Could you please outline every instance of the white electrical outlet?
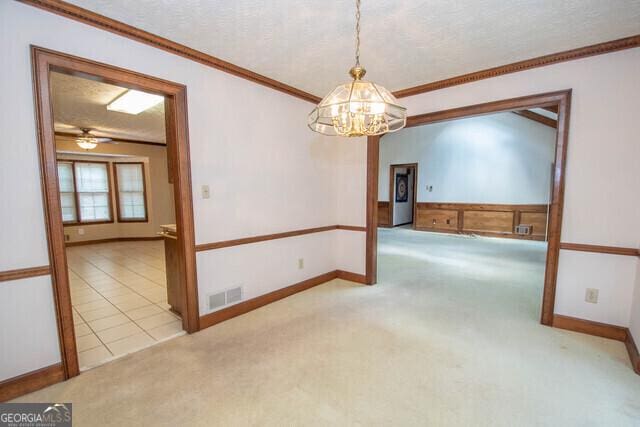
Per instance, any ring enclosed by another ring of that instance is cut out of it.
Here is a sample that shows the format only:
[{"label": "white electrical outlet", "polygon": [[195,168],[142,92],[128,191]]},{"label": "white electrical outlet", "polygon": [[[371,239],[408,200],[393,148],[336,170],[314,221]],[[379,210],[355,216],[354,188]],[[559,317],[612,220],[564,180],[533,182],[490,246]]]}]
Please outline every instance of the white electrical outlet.
[{"label": "white electrical outlet", "polygon": [[80,235],[84,235],[85,233],[85,232],[84,228],[79,228],[78,230],[78,234]]},{"label": "white electrical outlet", "polygon": [[585,300],[586,302],[596,304],[598,301],[599,290],[597,289],[591,288],[587,288],[586,291],[585,296]]},{"label": "white electrical outlet", "polygon": [[298,269],[304,269],[304,258],[299,258],[298,261]]},{"label": "white electrical outlet", "polygon": [[203,199],[209,199],[210,197],[210,189],[208,185],[202,185],[201,190],[201,194]]}]

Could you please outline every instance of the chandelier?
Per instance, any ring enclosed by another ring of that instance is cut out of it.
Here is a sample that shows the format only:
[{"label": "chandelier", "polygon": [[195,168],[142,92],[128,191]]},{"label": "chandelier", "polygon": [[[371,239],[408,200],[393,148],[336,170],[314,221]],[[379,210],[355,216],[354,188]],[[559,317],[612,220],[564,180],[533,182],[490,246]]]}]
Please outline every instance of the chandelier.
[{"label": "chandelier", "polygon": [[378,135],[402,129],[406,124],[406,108],[399,105],[395,97],[385,88],[375,83],[363,80],[366,71],[360,64],[360,0],[356,0],[356,39],[355,66],[348,71],[353,80],[338,86],[322,100],[314,110],[308,115],[308,125],[313,131],[332,136],[343,136],[352,137]]}]

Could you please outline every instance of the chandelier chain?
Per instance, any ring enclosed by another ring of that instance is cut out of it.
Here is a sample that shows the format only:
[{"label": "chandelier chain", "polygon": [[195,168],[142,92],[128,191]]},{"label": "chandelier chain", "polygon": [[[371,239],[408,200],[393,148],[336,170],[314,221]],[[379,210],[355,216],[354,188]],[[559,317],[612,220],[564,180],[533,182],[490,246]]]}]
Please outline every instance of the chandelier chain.
[{"label": "chandelier chain", "polygon": [[356,0],[356,56],[356,67],[360,67],[360,6],[361,0]]}]

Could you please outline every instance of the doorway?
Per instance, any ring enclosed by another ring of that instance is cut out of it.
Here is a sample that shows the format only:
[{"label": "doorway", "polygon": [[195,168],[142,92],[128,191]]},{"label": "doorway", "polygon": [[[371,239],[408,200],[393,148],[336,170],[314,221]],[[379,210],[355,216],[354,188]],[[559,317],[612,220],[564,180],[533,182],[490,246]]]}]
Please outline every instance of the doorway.
[{"label": "doorway", "polygon": [[415,224],[417,184],[417,175],[418,163],[410,164],[396,164],[390,166],[389,195],[389,227],[395,227],[409,225],[413,228]]},{"label": "doorway", "polygon": [[[63,207],[60,196],[59,166],[52,103],[52,73],[75,76],[163,97],[168,175],[173,182],[175,211],[176,263],[179,279],[179,292],[182,303],[182,328],[189,333],[197,331],[199,327],[195,265],[195,244],[191,187],[186,105],[186,88],[182,85],[104,64],[33,46],[31,51],[34,83],[34,90],[44,205],[49,253],[62,362],[66,379],[79,374],[78,347],[75,332],[63,219]],[[144,180],[144,167],[135,166],[136,162],[122,161],[125,165],[98,166],[99,171],[84,159],[85,171],[81,171],[68,161],[66,168],[77,173],[88,173],[91,179],[102,176],[106,185],[118,185],[116,181],[131,183],[140,180],[128,179],[135,175]],[[118,214],[122,220],[130,214],[142,218],[143,213],[137,203],[122,207]],[[109,217],[109,206],[101,202],[95,204],[93,213],[103,219]],[[121,187],[121,193],[140,193],[139,189]],[[70,215],[69,206],[64,206],[66,215]],[[107,200],[107,196],[99,196],[95,199]],[[116,174],[113,184],[110,177],[112,173]]]},{"label": "doorway", "polygon": [[[408,118],[406,127],[412,127],[458,119],[473,117],[502,112],[519,112],[539,108],[553,108],[557,117],[554,162],[552,185],[553,189],[549,205],[548,224],[545,234],[548,238],[544,276],[544,283],[540,319],[541,324],[552,325],[558,264],[564,193],[564,175],[568,136],[568,127],[571,91],[567,90],[499,101],[425,114]],[[380,137],[369,137],[367,145],[367,226],[366,249],[366,276],[368,284],[375,284],[377,280],[378,222],[379,211],[378,202],[378,182]],[[452,206],[443,206],[451,217],[449,226],[453,226],[454,210]],[[459,227],[460,223],[456,221],[455,226]],[[512,218],[517,218],[515,212]],[[481,213],[475,217],[482,217]],[[455,213],[457,219],[459,214]]]}]

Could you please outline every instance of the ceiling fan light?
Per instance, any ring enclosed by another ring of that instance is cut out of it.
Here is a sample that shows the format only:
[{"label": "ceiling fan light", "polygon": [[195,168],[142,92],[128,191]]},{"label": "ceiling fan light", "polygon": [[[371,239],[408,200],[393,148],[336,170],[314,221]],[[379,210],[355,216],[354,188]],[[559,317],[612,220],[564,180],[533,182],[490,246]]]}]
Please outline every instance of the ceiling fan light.
[{"label": "ceiling fan light", "polygon": [[106,106],[107,110],[120,112],[129,114],[136,115],[148,109],[153,107],[163,101],[164,97],[135,90],[129,90],[119,96]]},{"label": "ceiling fan light", "polygon": [[76,140],[76,144],[81,148],[88,150],[94,149],[98,144],[90,139],[86,139],[82,138]]}]

